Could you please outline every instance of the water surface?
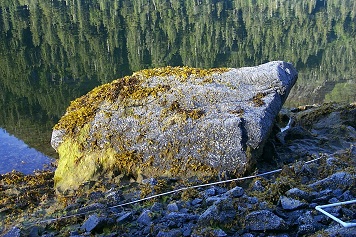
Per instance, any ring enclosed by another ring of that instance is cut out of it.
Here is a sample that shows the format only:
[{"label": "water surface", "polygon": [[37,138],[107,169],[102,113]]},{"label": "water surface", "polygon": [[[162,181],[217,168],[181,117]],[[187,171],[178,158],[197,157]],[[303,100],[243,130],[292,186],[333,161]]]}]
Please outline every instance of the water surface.
[{"label": "water surface", "polygon": [[25,174],[32,174],[35,170],[51,169],[51,163],[54,159],[46,156],[40,152],[30,147],[22,141],[15,137],[9,134],[3,129],[0,128],[0,152],[1,150],[0,159],[0,174],[8,173],[14,170],[19,171]]}]

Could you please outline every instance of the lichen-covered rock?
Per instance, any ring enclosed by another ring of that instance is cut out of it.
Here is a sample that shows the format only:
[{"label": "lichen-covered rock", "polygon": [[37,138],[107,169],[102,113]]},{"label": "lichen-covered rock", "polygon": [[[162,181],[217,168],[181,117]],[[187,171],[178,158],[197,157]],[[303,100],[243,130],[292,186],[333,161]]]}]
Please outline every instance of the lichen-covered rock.
[{"label": "lichen-covered rock", "polygon": [[200,69],[184,67],[169,67],[139,71],[134,74],[101,86],[72,102],[66,113],[54,128],[51,144],[58,152],[60,157],[55,175],[56,186],[59,190],[74,189],[83,182],[106,174],[111,175],[125,174],[149,176],[166,176],[197,177],[210,176],[218,173],[241,174],[249,170],[261,152],[274,120],[297,78],[297,72],[290,63],[275,61],[258,66],[236,69],[231,68],[207,69]]}]

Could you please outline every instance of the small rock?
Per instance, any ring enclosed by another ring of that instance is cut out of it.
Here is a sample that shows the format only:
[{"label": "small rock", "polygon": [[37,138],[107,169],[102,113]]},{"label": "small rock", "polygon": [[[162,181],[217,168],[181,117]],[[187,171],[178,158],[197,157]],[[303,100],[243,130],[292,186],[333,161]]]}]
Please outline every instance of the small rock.
[{"label": "small rock", "polygon": [[307,206],[307,203],[294,199],[288,197],[282,196],[281,196],[279,201],[281,205],[284,210],[294,210],[303,208]]},{"label": "small rock", "polygon": [[52,233],[49,233],[41,235],[41,237],[55,237],[56,235]]},{"label": "small rock", "polygon": [[323,188],[336,189],[340,188],[341,189],[345,189],[350,187],[354,183],[355,179],[355,175],[345,172],[338,172],[324,179],[318,181],[314,183],[309,185],[309,187],[314,189],[319,188]]},{"label": "small rock", "polygon": [[104,197],[104,194],[103,193],[98,191],[99,192],[94,192],[90,193],[89,198],[92,200],[97,200]]},{"label": "small rock", "polygon": [[348,191],[345,191],[342,195],[338,197],[339,200],[344,201],[349,201],[355,199],[355,198],[352,194],[350,190],[346,190]]},{"label": "small rock", "polygon": [[15,226],[16,227],[14,227],[9,231],[2,236],[4,237],[19,237],[21,236],[21,232],[20,228],[19,228]]},{"label": "small rock", "polygon": [[227,200],[228,197],[226,196],[211,196],[213,197],[208,197],[205,201],[208,206],[209,206],[215,203],[219,203],[219,202]]},{"label": "small rock", "polygon": [[177,204],[175,203],[171,203],[167,205],[167,211],[172,212],[178,212],[179,208]]},{"label": "small rock", "polygon": [[39,237],[40,229],[38,226],[33,226],[30,231],[29,235],[27,236],[32,237]]},{"label": "small rock", "polygon": [[200,215],[199,220],[199,222],[204,223],[209,223],[213,222],[224,223],[228,221],[230,221],[234,219],[236,215],[236,211],[233,206],[231,202],[232,201],[226,201],[224,202],[216,202]]},{"label": "small rock", "polygon": [[244,194],[244,189],[242,187],[238,187],[238,186],[228,191],[223,195],[228,196],[230,196],[235,198],[240,197]]},{"label": "small rock", "polygon": [[151,211],[155,212],[159,212],[163,210],[163,205],[161,203],[157,202],[156,202],[152,205],[151,210]]},{"label": "small rock", "polygon": [[337,203],[340,201],[336,198],[334,197],[328,200],[330,201],[327,201],[331,204],[333,203]]},{"label": "small rock", "polygon": [[339,225],[334,225],[336,226],[332,226],[329,228],[324,230],[331,236],[336,237],[336,236],[349,237],[355,237],[356,229],[356,227],[346,228]]},{"label": "small rock", "polygon": [[192,230],[193,224],[189,223],[188,224],[183,226],[182,231],[182,235],[185,237],[191,236],[192,232]]},{"label": "small rock", "polygon": [[257,197],[249,197],[248,196],[247,201],[249,204],[253,204],[253,205],[258,203],[258,201],[259,201]]},{"label": "small rock", "polygon": [[138,216],[137,222],[144,225],[150,225],[150,224],[152,220],[151,215],[150,217],[151,211],[146,209],[146,210],[143,211],[139,217]]},{"label": "small rock", "polygon": [[241,236],[243,237],[256,237],[252,234],[250,233],[246,233]]},{"label": "small rock", "polygon": [[289,190],[286,193],[287,196],[293,198],[308,200],[310,198],[308,193],[297,188],[293,188]]},{"label": "small rock", "polygon": [[262,210],[260,211],[256,211],[252,212],[246,216],[246,221],[245,223],[247,227],[254,231],[276,230],[284,230],[288,228],[285,221],[276,215],[271,212],[267,210]]},{"label": "small rock", "polygon": [[297,236],[300,236],[308,234],[315,233],[315,227],[311,224],[302,224],[304,225],[300,225],[298,228]]},{"label": "small rock", "polygon": [[164,231],[159,231],[157,235],[157,237],[178,237],[182,236],[182,231],[179,229],[173,229],[166,232]]},{"label": "small rock", "polygon": [[[296,211],[292,211],[288,212],[285,219],[287,218],[288,225],[292,225],[295,226],[300,224],[299,217],[303,215],[305,212],[305,210],[294,210]],[[283,218],[285,218],[279,214],[281,213],[275,213],[278,215]]]},{"label": "small rock", "polygon": [[210,188],[204,191],[204,194],[205,198],[212,196],[215,196],[216,195],[216,191],[214,187]]},{"label": "small rock", "polygon": [[163,217],[163,220],[177,220],[181,222],[188,222],[192,220],[196,220],[200,217],[198,215],[185,213],[172,212]]},{"label": "small rock", "polygon": [[218,229],[214,229],[213,232],[213,236],[218,237],[224,237],[228,235],[221,229],[219,227]]},{"label": "small rock", "polygon": [[89,217],[84,223],[81,228],[82,229],[88,232],[101,232],[101,231],[104,227],[113,223],[113,220],[112,220],[108,218],[99,217],[96,215],[90,215]]},{"label": "small rock", "polygon": [[222,187],[215,187],[216,192],[219,196],[219,194],[223,194],[227,192],[227,189]]},{"label": "small rock", "polygon": [[196,205],[201,203],[203,200],[204,199],[196,198],[190,203],[194,206],[196,206]]},{"label": "small rock", "polygon": [[252,188],[252,191],[264,192],[265,191],[265,187],[263,185],[261,180],[256,180],[253,184],[251,190]]},{"label": "small rock", "polygon": [[335,157],[330,157],[326,159],[326,165],[330,167],[334,166],[336,164],[337,160]]},{"label": "small rock", "polygon": [[123,224],[121,223],[127,222],[132,220],[132,212],[123,212],[116,220],[116,222],[119,224]]}]

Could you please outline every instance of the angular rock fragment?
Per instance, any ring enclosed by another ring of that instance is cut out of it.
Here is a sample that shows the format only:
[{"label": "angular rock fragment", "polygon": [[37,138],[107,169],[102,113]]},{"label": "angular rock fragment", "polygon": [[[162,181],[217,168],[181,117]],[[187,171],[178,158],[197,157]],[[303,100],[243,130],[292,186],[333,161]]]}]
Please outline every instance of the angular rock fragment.
[{"label": "angular rock fragment", "polygon": [[290,210],[288,211],[300,209],[306,207],[307,205],[307,203],[291,198],[283,196],[281,196],[279,201],[280,203],[280,204],[284,210]]},{"label": "angular rock fragment", "polygon": [[252,212],[246,216],[246,223],[245,223],[247,227],[254,231],[278,230],[284,230],[288,228],[284,220],[271,212],[267,210],[263,210],[259,211],[256,211]]},{"label": "angular rock fragment", "polygon": [[55,127],[52,136],[51,144],[58,152],[60,157],[55,175],[55,183],[58,190],[75,189],[85,180],[94,180],[105,174],[111,176],[117,173],[149,177],[160,176],[201,177],[222,174],[241,174],[251,169],[260,153],[269,134],[275,118],[282,106],[297,78],[297,73],[291,64],[279,60],[254,67],[239,68],[200,69],[185,67],[169,67],[139,71],[134,74],[101,86],[72,102],[66,113]]}]

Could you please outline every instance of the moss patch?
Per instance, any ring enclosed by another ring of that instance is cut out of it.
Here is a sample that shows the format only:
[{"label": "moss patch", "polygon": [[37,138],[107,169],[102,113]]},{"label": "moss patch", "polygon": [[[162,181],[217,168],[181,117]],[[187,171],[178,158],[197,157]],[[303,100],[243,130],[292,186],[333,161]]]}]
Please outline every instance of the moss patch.
[{"label": "moss patch", "polygon": [[198,119],[204,115],[204,110],[200,109],[183,109],[180,105],[178,101],[174,101],[171,105],[169,109],[171,111],[176,112],[182,115],[185,119],[190,118],[196,120],[194,119]]},{"label": "moss patch", "polygon": [[252,100],[254,104],[256,107],[260,107],[264,105],[265,103],[262,99],[267,95],[264,93],[258,92],[253,98]]},{"label": "moss patch", "polygon": [[231,69],[225,68],[219,68],[205,69],[186,67],[188,66],[180,67],[173,67],[169,66],[167,67],[161,68],[147,69],[140,71],[134,74],[134,75],[138,75],[142,76],[146,78],[153,77],[158,77],[175,76],[183,80],[185,80],[191,77],[196,77],[198,78],[207,77],[215,73],[223,73],[228,71]]}]

